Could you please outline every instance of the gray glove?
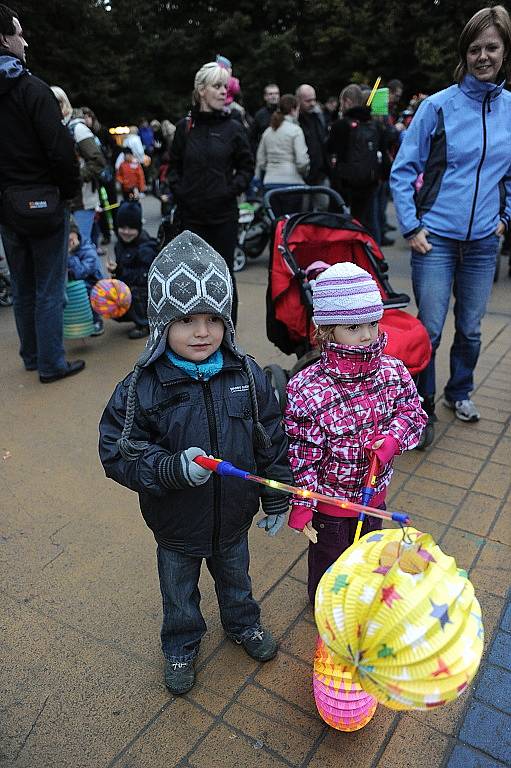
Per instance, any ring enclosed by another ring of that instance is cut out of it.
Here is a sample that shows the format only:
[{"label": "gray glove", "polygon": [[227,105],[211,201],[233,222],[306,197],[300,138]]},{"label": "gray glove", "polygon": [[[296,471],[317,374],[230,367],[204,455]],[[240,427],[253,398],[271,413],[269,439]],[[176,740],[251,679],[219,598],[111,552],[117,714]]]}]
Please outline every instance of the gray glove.
[{"label": "gray glove", "polygon": [[181,468],[186,482],[191,486],[200,486],[208,481],[213,471],[201,467],[192,460],[198,456],[207,456],[207,454],[201,449],[197,447],[191,447],[181,452],[180,456]]},{"label": "gray glove", "polygon": [[286,514],[271,514],[264,517],[256,523],[257,527],[262,528],[272,537],[276,535],[282,527],[286,519]]}]

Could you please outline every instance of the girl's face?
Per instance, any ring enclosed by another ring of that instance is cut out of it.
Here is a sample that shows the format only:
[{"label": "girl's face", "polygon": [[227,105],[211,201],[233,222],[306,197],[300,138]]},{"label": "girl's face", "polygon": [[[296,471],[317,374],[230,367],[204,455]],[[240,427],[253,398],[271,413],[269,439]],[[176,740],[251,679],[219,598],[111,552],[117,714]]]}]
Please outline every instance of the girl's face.
[{"label": "girl's face", "polygon": [[218,83],[203,86],[198,88],[200,99],[200,107],[201,111],[210,112],[214,110],[220,110],[224,108],[227,91],[226,84],[219,82]]},{"label": "girl's face", "polygon": [[374,321],[369,323],[346,325],[336,325],[333,334],[333,339],[337,344],[349,346],[368,346],[376,340],[379,332],[378,321]]},{"label": "girl's face", "polygon": [[491,25],[476,38],[472,42],[468,47],[466,60],[467,66],[467,72],[482,82],[490,82],[495,83],[503,63],[505,52],[505,47],[502,39],[496,27]]},{"label": "girl's face", "polygon": [[219,316],[211,314],[198,314],[185,317],[172,323],[168,331],[167,340],[171,350],[186,360],[197,363],[205,360],[218,350],[222,342],[225,328],[222,320]]}]

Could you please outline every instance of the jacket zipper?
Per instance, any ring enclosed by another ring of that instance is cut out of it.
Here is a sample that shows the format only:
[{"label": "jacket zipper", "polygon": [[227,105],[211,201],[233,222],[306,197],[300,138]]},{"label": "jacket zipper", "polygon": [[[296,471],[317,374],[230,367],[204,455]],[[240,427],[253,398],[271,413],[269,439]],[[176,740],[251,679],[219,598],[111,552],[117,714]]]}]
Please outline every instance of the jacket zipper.
[{"label": "jacket zipper", "polygon": [[482,108],[483,136],[483,148],[481,158],[477,170],[476,177],[476,181],[469,225],[466,240],[469,241],[471,236],[471,232],[474,218],[480,179],[480,175],[486,152],[487,143],[486,120],[486,111],[485,113],[486,106],[489,102],[491,94],[487,94],[484,98]]},{"label": "jacket zipper", "polygon": [[[219,456],[218,435],[213,403],[209,382],[205,381],[201,378],[199,378],[203,391],[206,409],[211,449],[214,456]],[[219,549],[221,516],[220,503],[220,477],[215,473],[213,473],[213,490],[214,488],[213,503],[214,520],[213,529],[212,546],[213,552],[217,552]]]}]

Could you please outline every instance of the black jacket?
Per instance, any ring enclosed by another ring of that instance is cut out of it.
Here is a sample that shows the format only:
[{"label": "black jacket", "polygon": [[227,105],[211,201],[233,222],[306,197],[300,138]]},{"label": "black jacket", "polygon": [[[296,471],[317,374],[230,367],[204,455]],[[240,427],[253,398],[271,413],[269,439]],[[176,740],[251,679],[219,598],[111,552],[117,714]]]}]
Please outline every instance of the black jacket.
[{"label": "black jacket", "polygon": [[119,237],[115,245],[115,254],[116,262],[115,277],[124,282],[131,288],[134,286],[140,286],[147,290],[147,282],[149,270],[152,263],[158,254],[158,244],[156,239],[152,237],[143,229],[136,239],[128,243],[126,243]]},{"label": "black jacket", "polygon": [[222,223],[238,217],[237,196],[248,188],[254,172],[254,162],[246,131],[240,121],[232,118],[228,112],[197,112],[178,122],[170,152],[168,181],[179,208],[186,219],[197,224],[209,224]]},{"label": "black jacket", "polygon": [[293,481],[287,458],[287,440],[281,425],[281,416],[277,401],[265,375],[256,362],[248,358],[255,381],[260,420],[271,440],[271,448],[254,448],[252,412],[247,378],[240,361],[233,353],[224,349],[224,367],[207,382],[192,379],[163,356],[142,371],[138,380],[136,414],[131,440],[148,441],[150,445],[136,461],[125,461],[116,446],[125,421],[127,392],[132,373],[117,386],[103,414],[100,424],[100,456],[107,476],[138,493],[143,517],[160,545],[194,556],[206,557],[227,547],[248,529],[259,507],[260,496],[271,499],[283,494],[247,480],[213,474],[204,485],[170,490],[162,484],[161,464],[168,458],[191,446],[201,447],[207,453],[231,462],[239,468],[288,483]]},{"label": "black jacket", "polygon": [[[348,109],[332,126],[328,138],[327,145],[328,153],[336,155],[336,164],[332,175],[334,188],[349,200],[348,184],[342,180],[340,171],[349,160],[348,151],[350,147],[350,134],[352,130],[351,124],[355,121],[359,123],[372,123],[377,141],[377,149],[382,160],[386,149],[386,142],[384,126],[380,123],[373,120],[370,108],[366,106],[358,106]],[[377,184],[378,179],[377,178],[368,190],[369,193]],[[382,177],[382,165],[379,166],[378,176]]]},{"label": "black jacket", "polygon": [[269,127],[272,115],[278,105],[270,106],[265,105],[258,110],[255,114],[253,123],[250,129],[250,141],[253,153],[256,154],[258,145],[264,131]]},{"label": "black jacket", "polygon": [[310,112],[304,112],[300,111],[298,120],[304,134],[310,160],[310,164],[309,173],[306,179],[306,183],[312,185],[321,184],[325,179],[329,177],[330,171],[329,162],[326,147],[327,131],[322,113],[316,111]]},{"label": "black jacket", "polygon": [[17,58],[4,54],[4,49],[0,48],[0,191],[15,185],[54,185],[59,188],[62,199],[67,200],[73,198],[80,186],[79,168],[73,142],[68,130],[62,123],[62,117],[59,105],[48,85],[30,73]]}]

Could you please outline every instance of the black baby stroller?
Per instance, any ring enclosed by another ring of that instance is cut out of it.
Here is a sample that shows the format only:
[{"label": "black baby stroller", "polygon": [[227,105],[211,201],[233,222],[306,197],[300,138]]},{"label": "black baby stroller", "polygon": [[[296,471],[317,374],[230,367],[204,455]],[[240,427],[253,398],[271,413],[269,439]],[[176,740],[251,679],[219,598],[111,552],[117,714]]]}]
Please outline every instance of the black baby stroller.
[{"label": "black baby stroller", "polygon": [[[398,294],[393,291],[388,280],[388,267],[381,250],[369,232],[347,214],[342,198],[333,190],[328,188],[302,186],[267,192],[264,203],[274,224],[273,242],[270,254],[266,323],[268,339],[286,354],[296,354],[298,359],[289,372],[274,363],[264,369],[284,410],[287,381],[300,370],[318,359],[319,353],[315,343],[312,315],[312,291],[310,282],[322,269],[339,262],[349,261],[368,271],[378,284],[384,305],[384,314],[379,326],[388,334],[386,353],[402,360],[412,375],[416,376],[428,364],[431,354],[431,345],[427,331],[418,319],[403,311],[410,301],[408,294]],[[431,425],[430,435],[423,438],[423,447],[432,440],[433,430]]]}]

